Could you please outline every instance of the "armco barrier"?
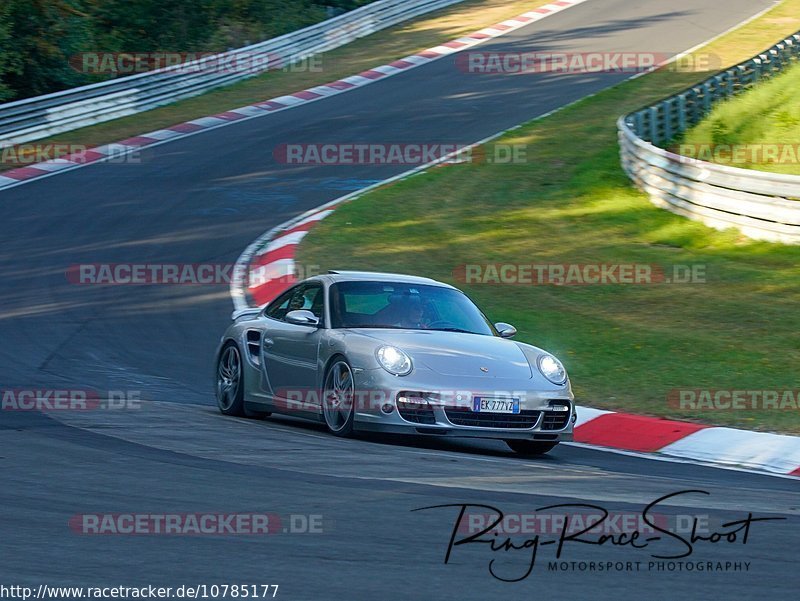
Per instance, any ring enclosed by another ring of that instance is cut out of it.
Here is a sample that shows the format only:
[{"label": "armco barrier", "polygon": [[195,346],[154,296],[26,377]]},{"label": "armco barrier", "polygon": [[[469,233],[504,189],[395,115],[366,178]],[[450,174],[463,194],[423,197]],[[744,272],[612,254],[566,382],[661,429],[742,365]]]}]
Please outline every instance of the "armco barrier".
[{"label": "armco barrier", "polygon": [[18,144],[148,110],[256,75],[253,70],[228,72],[214,67],[238,56],[246,55],[250,63],[263,66],[262,71],[278,68],[300,61],[314,54],[325,52],[401,22],[464,0],[379,0],[365,6],[300,30],[256,44],[192,62],[41,96],[0,105],[0,144]]},{"label": "armco barrier", "polygon": [[763,53],[656,104],[622,117],[617,121],[621,160],[625,171],[638,187],[649,194],[651,201],[658,206],[718,229],[736,227],[750,238],[800,245],[800,177],[725,166],[678,155],[657,146],[665,144],[704,118],[715,104],[748,89],[758,82],[770,78],[800,59],[800,32],[786,39]]}]

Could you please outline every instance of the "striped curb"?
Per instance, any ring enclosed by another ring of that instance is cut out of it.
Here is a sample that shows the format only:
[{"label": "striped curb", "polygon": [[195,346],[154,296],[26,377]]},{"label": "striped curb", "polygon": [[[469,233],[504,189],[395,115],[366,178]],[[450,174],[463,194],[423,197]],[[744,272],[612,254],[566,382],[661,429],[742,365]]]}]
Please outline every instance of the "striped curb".
[{"label": "striped curb", "polygon": [[507,34],[564,10],[583,3],[588,0],[556,0],[518,16],[482,29],[476,32],[348,77],[244,107],[227,111],[208,117],[203,117],[162,129],[91,149],[79,155],[71,155],[3,172],[0,176],[0,190],[94,164],[120,158],[142,150],[246,120],[258,118],[363,87],[381,80],[410,70]]},{"label": "striped curb", "polygon": [[800,477],[800,437],[704,425],[579,407],[575,435],[575,442],[636,452],[653,453],[666,456],[726,466],[750,468],[776,474]]}]

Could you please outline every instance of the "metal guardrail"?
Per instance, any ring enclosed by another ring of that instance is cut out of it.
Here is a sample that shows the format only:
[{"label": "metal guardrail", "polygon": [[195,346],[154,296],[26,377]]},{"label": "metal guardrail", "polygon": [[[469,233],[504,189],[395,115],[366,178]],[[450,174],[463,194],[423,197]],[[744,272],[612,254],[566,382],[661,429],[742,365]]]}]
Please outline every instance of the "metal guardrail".
[{"label": "metal guardrail", "polygon": [[800,245],[800,176],[778,174],[711,163],[675,154],[657,146],[664,145],[703,119],[718,102],[739,94],[761,81],[769,79],[800,59],[800,32],[749,60],[719,73],[656,104],[619,118],[617,123],[622,167],[637,186],[648,194],[655,205],[718,229],[735,227],[751,238]]},{"label": "metal guardrail", "polygon": [[[0,143],[18,144],[152,109],[257,75],[270,69],[278,69],[303,60],[315,54],[331,50],[357,39],[431,11],[458,3],[464,0],[379,0],[365,6],[300,30],[252,45],[198,60],[148,72],[0,105]],[[242,71],[234,67],[227,69],[220,65],[232,64],[242,55],[247,56],[249,64],[260,66]]]}]

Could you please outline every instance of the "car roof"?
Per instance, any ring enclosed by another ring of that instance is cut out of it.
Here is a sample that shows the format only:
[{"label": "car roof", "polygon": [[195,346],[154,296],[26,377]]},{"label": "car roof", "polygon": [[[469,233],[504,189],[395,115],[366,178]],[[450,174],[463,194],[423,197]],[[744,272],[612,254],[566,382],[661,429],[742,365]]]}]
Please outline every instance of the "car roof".
[{"label": "car roof", "polygon": [[425,277],[404,274],[361,271],[337,270],[331,270],[326,275],[332,282],[355,281],[371,281],[392,282],[414,284],[421,284],[452,288],[450,285]]}]

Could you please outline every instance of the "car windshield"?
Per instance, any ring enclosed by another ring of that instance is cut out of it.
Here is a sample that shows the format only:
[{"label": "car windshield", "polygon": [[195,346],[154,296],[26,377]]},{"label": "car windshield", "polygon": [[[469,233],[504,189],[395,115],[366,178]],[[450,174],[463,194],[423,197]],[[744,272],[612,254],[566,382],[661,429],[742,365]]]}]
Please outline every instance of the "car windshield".
[{"label": "car windshield", "polygon": [[450,331],[493,336],[495,332],[492,326],[479,309],[460,291],[440,286],[374,281],[337,282],[330,289],[332,328],[381,328]]}]

